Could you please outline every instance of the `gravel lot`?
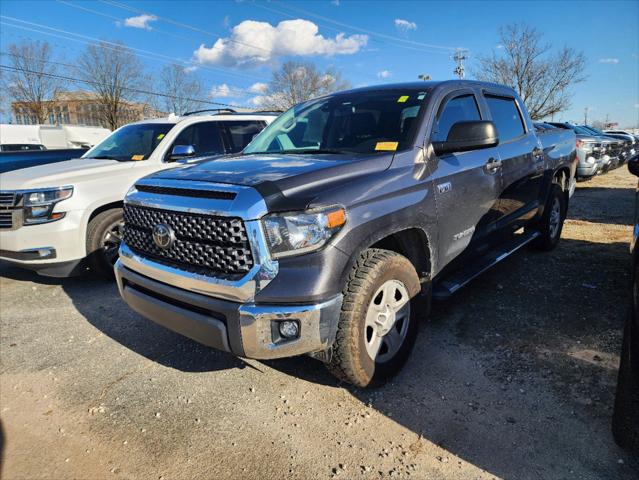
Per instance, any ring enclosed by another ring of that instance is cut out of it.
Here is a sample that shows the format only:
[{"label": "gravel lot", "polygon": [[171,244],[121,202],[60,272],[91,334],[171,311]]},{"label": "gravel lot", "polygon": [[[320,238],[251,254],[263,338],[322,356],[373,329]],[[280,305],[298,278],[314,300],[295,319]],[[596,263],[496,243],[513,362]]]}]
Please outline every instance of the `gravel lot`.
[{"label": "gravel lot", "polygon": [[1,326],[0,414],[3,439],[2,478],[138,478],[153,479],[240,478],[244,479],[319,478],[559,478],[618,479],[635,478],[639,464],[615,446],[610,435],[610,424],[628,282],[628,249],[636,179],[623,168],[578,186],[559,248],[547,255],[524,250],[484,275],[447,302],[435,304],[431,321],[423,326],[409,364],[391,385],[368,392],[338,384],[317,361],[305,357],[268,362],[239,359],[198,345],[137,316],[120,300],[115,285],[86,278],[48,279],[4,265],[0,266]]}]

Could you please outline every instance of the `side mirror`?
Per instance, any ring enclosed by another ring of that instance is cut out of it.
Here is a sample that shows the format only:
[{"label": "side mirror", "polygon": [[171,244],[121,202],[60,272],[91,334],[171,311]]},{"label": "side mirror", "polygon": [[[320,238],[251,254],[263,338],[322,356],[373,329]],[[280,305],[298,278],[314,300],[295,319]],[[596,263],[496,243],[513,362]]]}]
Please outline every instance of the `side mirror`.
[{"label": "side mirror", "polygon": [[496,146],[499,142],[497,131],[493,121],[463,121],[453,124],[445,142],[433,142],[433,147],[436,154],[441,154],[474,150]]},{"label": "side mirror", "polygon": [[191,145],[174,145],[173,149],[169,158],[170,161],[176,161],[183,158],[188,157],[195,155],[195,148]]},{"label": "side mirror", "polygon": [[639,154],[636,154],[628,160],[628,169],[630,173],[634,175],[639,177]]}]

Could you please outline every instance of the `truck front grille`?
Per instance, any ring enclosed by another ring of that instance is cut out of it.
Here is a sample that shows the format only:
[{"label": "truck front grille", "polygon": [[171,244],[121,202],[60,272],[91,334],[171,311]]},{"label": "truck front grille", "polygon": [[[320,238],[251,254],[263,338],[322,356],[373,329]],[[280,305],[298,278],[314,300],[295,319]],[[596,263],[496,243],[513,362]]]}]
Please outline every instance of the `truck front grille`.
[{"label": "truck front grille", "polygon": [[[217,216],[158,209],[125,204],[124,211],[124,241],[136,254],[186,270],[211,275],[241,275],[249,271],[253,265],[251,250],[243,221],[238,218]],[[152,235],[154,227],[160,223],[169,226],[175,234],[175,240],[170,248],[164,249],[157,246]]]},{"label": "truck front grille", "polygon": [[11,229],[12,227],[12,214],[13,212],[9,210],[3,210],[5,211],[0,211],[0,229]]}]

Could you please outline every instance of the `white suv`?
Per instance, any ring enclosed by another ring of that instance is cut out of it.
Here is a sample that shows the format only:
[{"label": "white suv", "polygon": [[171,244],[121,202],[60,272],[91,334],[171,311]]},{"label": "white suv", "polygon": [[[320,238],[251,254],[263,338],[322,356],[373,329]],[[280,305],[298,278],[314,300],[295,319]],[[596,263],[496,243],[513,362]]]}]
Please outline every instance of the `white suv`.
[{"label": "white suv", "polygon": [[89,268],[108,277],[112,276],[123,228],[122,206],[124,196],[132,184],[141,177],[192,159],[239,152],[268,124],[276,118],[277,113],[237,113],[231,110],[220,110],[215,115],[197,111],[193,114],[143,121],[123,126],[78,159],[4,172],[0,181],[0,259],[37,271],[43,275],[63,277],[79,273]]}]

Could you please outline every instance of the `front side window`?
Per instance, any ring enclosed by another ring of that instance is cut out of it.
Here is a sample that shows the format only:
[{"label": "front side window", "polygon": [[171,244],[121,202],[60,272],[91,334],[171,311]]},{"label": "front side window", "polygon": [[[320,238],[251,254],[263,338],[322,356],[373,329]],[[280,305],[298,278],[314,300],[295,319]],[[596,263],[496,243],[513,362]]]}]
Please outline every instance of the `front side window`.
[{"label": "front side window", "polygon": [[225,153],[223,144],[221,139],[219,127],[219,122],[203,122],[186,127],[178,136],[173,145],[191,145],[195,150],[195,156],[217,155]]},{"label": "front side window", "polygon": [[157,146],[164,137],[175,125],[171,123],[150,123],[146,124],[134,124],[125,126],[117,130],[96,146],[89,154],[82,158],[104,159],[123,161],[136,161],[148,159]]},{"label": "front side window", "polygon": [[525,133],[524,125],[518,108],[514,99],[505,97],[487,96],[485,98],[498,134],[500,143],[502,143],[518,137]]},{"label": "front side window", "polygon": [[455,123],[465,121],[471,121],[482,120],[479,111],[474,95],[469,94],[456,97],[448,101],[438,118],[435,132],[432,139],[433,142],[441,142],[446,141],[451,128]]},{"label": "front side window", "polygon": [[309,101],[293,107],[279,117],[258,135],[245,149],[243,153],[371,153],[401,150],[411,147],[417,126],[415,121],[424,104],[428,92],[415,89],[406,90],[385,90],[344,93]]}]

